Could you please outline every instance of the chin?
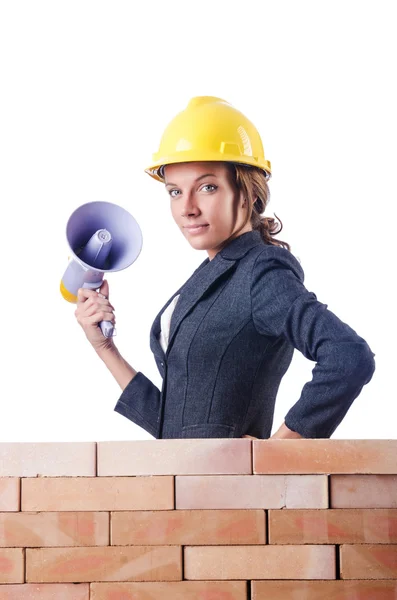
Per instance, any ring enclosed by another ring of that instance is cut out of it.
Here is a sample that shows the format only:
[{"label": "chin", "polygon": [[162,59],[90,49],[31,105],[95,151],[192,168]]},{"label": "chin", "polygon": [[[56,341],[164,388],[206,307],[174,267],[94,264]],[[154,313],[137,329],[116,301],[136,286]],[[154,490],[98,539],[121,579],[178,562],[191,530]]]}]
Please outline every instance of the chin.
[{"label": "chin", "polygon": [[198,250],[207,250],[209,246],[208,243],[204,242],[205,241],[193,240],[194,241],[188,240],[189,243],[192,248]]}]

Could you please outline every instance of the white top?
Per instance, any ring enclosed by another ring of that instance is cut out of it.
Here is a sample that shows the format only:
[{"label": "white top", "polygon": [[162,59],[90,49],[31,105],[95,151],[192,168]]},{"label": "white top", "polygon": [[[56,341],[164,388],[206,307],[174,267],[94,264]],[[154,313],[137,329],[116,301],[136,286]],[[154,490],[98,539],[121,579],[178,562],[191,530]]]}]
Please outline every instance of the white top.
[{"label": "white top", "polygon": [[179,298],[178,294],[171,302],[162,314],[160,321],[161,325],[161,329],[159,337],[159,342],[165,354],[168,345],[170,325],[172,314]]}]

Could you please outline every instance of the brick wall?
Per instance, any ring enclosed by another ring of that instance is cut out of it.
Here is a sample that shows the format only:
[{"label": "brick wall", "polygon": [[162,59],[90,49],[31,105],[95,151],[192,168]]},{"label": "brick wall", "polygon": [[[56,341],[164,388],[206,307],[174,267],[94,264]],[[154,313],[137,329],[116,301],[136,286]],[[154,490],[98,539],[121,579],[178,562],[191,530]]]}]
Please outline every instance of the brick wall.
[{"label": "brick wall", "polygon": [[85,443],[0,443],[0,600],[285,600],[397,600],[397,440],[309,440],[191,439]]}]

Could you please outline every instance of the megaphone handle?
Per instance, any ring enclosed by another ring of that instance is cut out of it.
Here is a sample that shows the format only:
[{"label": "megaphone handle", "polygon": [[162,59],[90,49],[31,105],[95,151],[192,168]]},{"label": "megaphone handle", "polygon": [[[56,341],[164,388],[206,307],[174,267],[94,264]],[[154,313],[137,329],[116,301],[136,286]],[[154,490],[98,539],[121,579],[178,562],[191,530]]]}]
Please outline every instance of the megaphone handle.
[{"label": "megaphone handle", "polygon": [[[99,325],[104,336],[104,337],[108,338],[112,337],[115,333],[115,329],[113,323],[110,321],[103,320],[97,324]],[[81,287],[92,289],[96,289],[99,291],[102,282],[93,282],[95,283],[84,282],[83,286]]]},{"label": "megaphone handle", "polygon": [[108,338],[113,336],[114,334],[114,327],[111,321],[100,321],[99,325],[104,336],[104,337]]}]

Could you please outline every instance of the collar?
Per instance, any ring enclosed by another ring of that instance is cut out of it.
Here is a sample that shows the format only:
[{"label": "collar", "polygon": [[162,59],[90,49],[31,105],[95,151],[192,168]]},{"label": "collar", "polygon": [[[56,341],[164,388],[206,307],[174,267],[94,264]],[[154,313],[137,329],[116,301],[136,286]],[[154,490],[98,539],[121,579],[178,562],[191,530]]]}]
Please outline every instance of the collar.
[{"label": "collar", "polygon": [[234,260],[242,258],[246,253],[256,246],[264,243],[261,236],[260,232],[257,230],[253,230],[244,233],[239,236],[228,243],[226,247],[218,253],[222,256],[222,258]]}]

